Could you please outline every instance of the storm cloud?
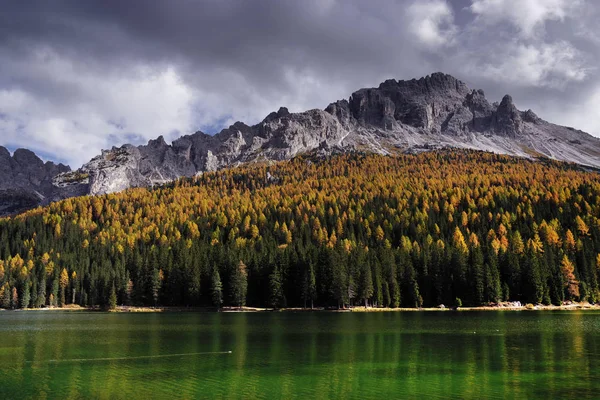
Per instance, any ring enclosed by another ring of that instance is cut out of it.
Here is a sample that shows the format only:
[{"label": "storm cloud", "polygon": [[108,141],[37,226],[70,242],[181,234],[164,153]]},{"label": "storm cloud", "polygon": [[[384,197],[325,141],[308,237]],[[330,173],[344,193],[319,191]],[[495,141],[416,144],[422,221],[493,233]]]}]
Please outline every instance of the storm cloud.
[{"label": "storm cloud", "polygon": [[600,73],[597,69],[600,53],[600,5],[592,0],[441,0],[371,1],[353,0],[253,1],[24,1],[3,3],[0,12],[0,146],[29,148],[49,159],[67,162],[76,167],[109,146],[130,143],[139,144],[163,134],[167,141],[198,130],[213,133],[239,119],[252,125],[283,105],[294,111],[322,108],[362,87],[376,86],[385,79],[412,79],[437,71],[447,72],[466,82],[470,87],[483,89],[492,102],[509,92],[520,109],[531,109],[549,121],[577,127],[600,137],[600,115],[596,111],[600,98]]}]

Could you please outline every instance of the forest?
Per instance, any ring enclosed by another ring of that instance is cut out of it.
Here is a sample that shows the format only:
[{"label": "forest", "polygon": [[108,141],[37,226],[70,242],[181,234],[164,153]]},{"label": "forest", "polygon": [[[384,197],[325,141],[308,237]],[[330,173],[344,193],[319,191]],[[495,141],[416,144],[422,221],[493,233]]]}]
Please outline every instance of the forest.
[{"label": "forest", "polygon": [[130,189],[119,193],[68,199],[9,218],[0,219],[0,308],[58,307],[73,304],[111,308],[117,305],[169,306],[346,307],[350,306],[389,307],[478,306],[513,300],[535,304],[561,304],[566,301],[600,302],[600,174],[575,165],[546,160],[532,160],[467,150],[443,150],[393,156],[349,154],[320,158],[312,154],[276,163],[256,163],[181,179],[163,187]]}]

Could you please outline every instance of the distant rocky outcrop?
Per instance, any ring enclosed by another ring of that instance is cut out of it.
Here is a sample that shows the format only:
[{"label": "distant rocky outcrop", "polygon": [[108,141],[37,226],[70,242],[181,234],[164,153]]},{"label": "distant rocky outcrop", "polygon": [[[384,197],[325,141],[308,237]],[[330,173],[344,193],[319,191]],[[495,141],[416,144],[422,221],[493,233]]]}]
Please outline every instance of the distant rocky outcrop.
[{"label": "distant rocky outcrop", "polygon": [[[347,100],[341,100],[331,104],[324,110],[316,109],[292,114],[284,107],[270,114],[258,124],[249,126],[239,121],[215,135],[199,132],[181,137],[168,145],[162,136],[141,146],[126,145],[106,150],[76,171],[70,171],[67,167],[44,164],[30,152],[19,150],[11,158],[8,152],[0,156],[0,176],[12,176],[1,188],[27,187],[30,193],[38,192],[45,200],[81,194],[104,194],[129,188],[161,184],[175,179],[242,163],[289,159],[301,153],[312,151],[327,154],[350,151],[360,151],[390,154],[401,152],[415,152],[446,147],[477,149],[525,157],[543,156],[600,168],[600,140],[584,132],[544,121],[530,110],[523,112],[516,108],[511,97],[507,94],[499,103],[490,103],[482,90],[471,90],[466,84],[447,74],[435,73],[424,78],[405,81],[387,80],[375,88],[359,89]],[[4,169],[3,165],[19,161],[27,164],[27,169]],[[29,171],[27,180],[16,170]],[[23,197],[22,204],[30,204],[34,200]]]},{"label": "distant rocky outcrop", "polygon": [[59,199],[64,198],[67,194],[62,192],[52,183],[52,179],[58,175],[70,171],[69,167],[62,164],[55,164],[51,162],[44,162],[31,151],[24,149],[17,149],[12,156],[6,148],[0,146],[0,215],[11,214]]}]

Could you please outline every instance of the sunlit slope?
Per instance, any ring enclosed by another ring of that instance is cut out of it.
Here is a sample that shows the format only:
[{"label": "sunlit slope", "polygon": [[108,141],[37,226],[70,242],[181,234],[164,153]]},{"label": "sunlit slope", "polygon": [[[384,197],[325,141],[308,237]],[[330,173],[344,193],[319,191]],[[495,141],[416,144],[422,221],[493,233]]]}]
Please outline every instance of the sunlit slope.
[{"label": "sunlit slope", "polygon": [[378,155],[343,155],[327,158],[301,157],[281,163],[252,165],[212,172],[156,189],[132,189],[109,195],[72,198],[0,222],[0,306],[17,307],[75,303],[86,305],[135,304],[156,305],[224,305],[282,306],[366,304],[376,306],[480,305],[507,299],[535,303],[559,303],[565,300],[599,300],[597,255],[600,250],[600,174],[553,161],[534,161],[488,153],[456,150],[389,157]]}]

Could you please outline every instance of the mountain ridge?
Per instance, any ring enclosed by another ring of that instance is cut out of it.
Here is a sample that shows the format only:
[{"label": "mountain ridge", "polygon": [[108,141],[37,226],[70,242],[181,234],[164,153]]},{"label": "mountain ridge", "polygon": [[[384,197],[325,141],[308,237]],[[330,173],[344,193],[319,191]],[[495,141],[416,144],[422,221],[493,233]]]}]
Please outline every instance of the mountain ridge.
[{"label": "mountain ridge", "polygon": [[[26,196],[38,191],[41,204],[57,199],[79,195],[111,193],[133,187],[154,186],[182,177],[248,162],[286,160],[304,152],[315,151],[325,155],[334,152],[362,151],[383,154],[424,151],[447,147],[475,149],[530,158],[541,156],[600,168],[600,140],[582,131],[553,124],[538,117],[532,110],[518,111],[510,95],[505,95],[499,103],[489,103],[482,89],[474,90],[453,76],[438,72],[419,79],[403,80],[388,79],[375,88],[361,88],[348,98],[331,103],[324,110],[314,109],[292,114],[284,107],[268,115],[260,122],[252,126],[237,122],[212,136],[200,131],[176,139],[169,146],[162,136],[138,147],[128,144],[103,151],[79,169],[72,171],[66,166],[51,177],[51,186],[22,185],[18,187]],[[40,171],[40,177],[47,180],[47,173],[34,161]],[[16,209],[5,205],[3,209]]]}]

